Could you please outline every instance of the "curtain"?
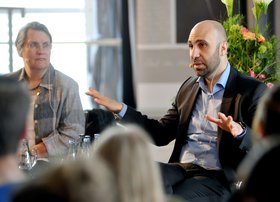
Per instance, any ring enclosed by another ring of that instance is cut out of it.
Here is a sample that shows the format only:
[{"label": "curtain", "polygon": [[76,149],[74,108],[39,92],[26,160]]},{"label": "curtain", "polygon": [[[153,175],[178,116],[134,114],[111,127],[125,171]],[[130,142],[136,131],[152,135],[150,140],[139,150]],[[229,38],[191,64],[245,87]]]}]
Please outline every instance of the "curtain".
[{"label": "curtain", "polygon": [[[98,90],[104,95],[117,100],[122,101],[122,69],[121,44],[117,42],[121,40],[121,2],[118,0],[89,0],[86,4],[87,33],[89,42],[88,47],[88,82],[90,86]],[[100,107],[93,102],[92,104],[95,109]]]},{"label": "curtain", "polygon": [[[134,90],[135,74],[134,76],[135,60],[135,0],[88,0],[86,4],[86,15],[88,40],[93,42],[88,44],[88,71],[89,85],[99,91],[104,95],[116,100],[124,102],[132,107],[136,108]],[[99,107],[93,102],[92,104],[95,109]]]},{"label": "curtain", "polygon": [[136,65],[135,58],[135,32],[135,4],[134,0],[122,0],[122,46],[123,52],[122,50],[123,56],[122,54],[123,62],[123,102],[134,108],[136,108],[135,94],[134,95],[135,75],[134,76],[135,68],[135,63]]}]

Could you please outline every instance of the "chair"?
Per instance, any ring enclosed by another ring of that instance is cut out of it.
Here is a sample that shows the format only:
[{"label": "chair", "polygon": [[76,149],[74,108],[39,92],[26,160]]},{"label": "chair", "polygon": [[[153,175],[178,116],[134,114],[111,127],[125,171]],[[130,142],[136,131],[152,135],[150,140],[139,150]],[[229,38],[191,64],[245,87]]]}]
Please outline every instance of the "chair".
[{"label": "chair", "polygon": [[91,136],[91,140],[94,140],[94,134],[99,134],[108,126],[116,124],[114,114],[106,110],[99,108],[95,108],[93,109],[84,111],[85,115],[85,135],[89,135]]}]

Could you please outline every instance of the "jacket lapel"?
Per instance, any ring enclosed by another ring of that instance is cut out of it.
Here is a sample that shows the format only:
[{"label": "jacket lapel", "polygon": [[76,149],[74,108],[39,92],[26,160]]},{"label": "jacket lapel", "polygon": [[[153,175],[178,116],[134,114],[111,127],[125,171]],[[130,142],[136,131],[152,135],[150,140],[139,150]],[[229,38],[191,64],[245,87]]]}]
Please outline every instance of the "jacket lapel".
[{"label": "jacket lapel", "polygon": [[[220,112],[224,113],[226,115],[233,115],[231,110],[231,105],[236,93],[236,87],[237,73],[233,66],[232,68],[231,66],[230,73],[228,80],[226,84],[225,90],[222,102]],[[219,127],[218,129],[218,142],[219,142],[221,137],[222,131]]]}]

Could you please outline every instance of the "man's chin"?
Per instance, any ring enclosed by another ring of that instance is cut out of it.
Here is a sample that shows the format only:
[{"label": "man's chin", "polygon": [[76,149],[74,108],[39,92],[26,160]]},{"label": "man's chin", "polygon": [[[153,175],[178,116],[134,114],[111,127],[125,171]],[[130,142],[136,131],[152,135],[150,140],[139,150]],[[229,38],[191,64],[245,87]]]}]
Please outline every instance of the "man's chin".
[{"label": "man's chin", "polygon": [[203,68],[194,68],[195,72],[197,76],[203,76],[205,73],[205,69]]}]

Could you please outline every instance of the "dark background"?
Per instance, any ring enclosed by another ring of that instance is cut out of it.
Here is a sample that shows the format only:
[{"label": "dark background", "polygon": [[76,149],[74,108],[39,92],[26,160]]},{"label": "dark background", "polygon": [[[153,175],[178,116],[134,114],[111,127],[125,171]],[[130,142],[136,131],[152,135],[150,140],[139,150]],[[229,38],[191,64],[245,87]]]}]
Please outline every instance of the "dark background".
[{"label": "dark background", "polygon": [[[187,38],[192,27],[198,22],[202,20],[210,19],[220,21],[224,21],[227,17],[227,13],[225,5],[219,0],[176,0],[176,15],[177,43],[187,43]],[[234,0],[233,14],[240,13],[245,16],[245,23],[247,22],[246,15],[247,15],[246,8],[246,1],[242,0]],[[273,2],[270,3],[268,10],[268,21],[271,25],[271,29],[268,31],[273,32]]]}]

